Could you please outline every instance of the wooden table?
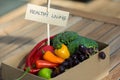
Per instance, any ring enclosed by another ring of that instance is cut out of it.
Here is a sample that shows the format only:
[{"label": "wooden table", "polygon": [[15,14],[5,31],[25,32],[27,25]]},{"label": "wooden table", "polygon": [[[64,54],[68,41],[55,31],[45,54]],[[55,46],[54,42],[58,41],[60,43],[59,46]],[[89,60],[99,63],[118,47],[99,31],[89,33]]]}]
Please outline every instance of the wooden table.
[{"label": "wooden table", "polygon": [[[53,25],[52,24],[50,28],[51,32],[51,35],[53,35],[63,31],[68,30],[74,31],[78,33],[83,36],[97,40],[104,43],[109,44],[110,48],[110,53],[111,57],[110,62],[110,74],[102,80],[116,80],[120,78],[120,57],[119,59],[120,53],[120,19],[107,17],[90,13],[87,13],[82,11],[74,10],[56,6],[52,6],[59,9],[66,10],[70,12],[70,17],[68,23],[69,24],[65,27],[58,27]],[[41,40],[46,37],[46,24],[29,21],[24,19],[25,11],[26,6],[23,6],[18,9],[0,18],[0,53],[0,62],[1,62],[7,58],[7,57],[14,56],[14,54],[21,53],[26,50],[30,50]]]}]

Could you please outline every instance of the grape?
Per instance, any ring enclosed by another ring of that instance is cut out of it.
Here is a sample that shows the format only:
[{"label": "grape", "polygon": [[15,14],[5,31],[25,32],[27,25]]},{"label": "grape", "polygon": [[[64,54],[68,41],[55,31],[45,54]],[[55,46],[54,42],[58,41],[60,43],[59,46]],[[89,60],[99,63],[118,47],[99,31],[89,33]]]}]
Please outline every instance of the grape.
[{"label": "grape", "polygon": [[83,54],[87,54],[88,52],[88,50],[85,46],[79,45],[79,51],[83,53]]},{"label": "grape", "polygon": [[85,56],[83,55],[79,55],[79,58],[78,58],[80,62],[84,61],[85,60]]},{"label": "grape", "polygon": [[102,59],[105,59],[106,58],[106,54],[104,52],[100,52],[98,56]]},{"label": "grape", "polygon": [[65,71],[65,67],[61,65],[58,67],[60,73],[66,72]]},{"label": "grape", "polygon": [[59,73],[57,70],[58,69],[54,69],[52,72],[51,76],[52,78],[57,76]]},{"label": "grape", "polygon": [[94,49],[92,48],[88,48],[88,52],[92,55],[94,53]]},{"label": "grape", "polygon": [[65,72],[65,67],[62,65],[59,66],[53,69],[51,76],[52,78],[55,77],[60,74],[64,72]]},{"label": "grape", "polygon": [[74,66],[78,64],[79,64],[80,61],[77,59],[75,61],[74,59],[73,66]]},{"label": "grape", "polygon": [[72,54],[72,59],[75,60],[78,58],[76,54],[74,54],[73,56]]},{"label": "grape", "polygon": [[68,63],[67,69],[71,68],[72,66],[73,68],[73,59],[70,57],[71,58],[67,59]]},{"label": "grape", "polygon": [[78,48],[75,53],[75,54],[79,55],[82,54],[79,50]]},{"label": "grape", "polygon": [[66,69],[68,65],[69,67],[69,62],[65,60],[61,65],[65,67]]}]

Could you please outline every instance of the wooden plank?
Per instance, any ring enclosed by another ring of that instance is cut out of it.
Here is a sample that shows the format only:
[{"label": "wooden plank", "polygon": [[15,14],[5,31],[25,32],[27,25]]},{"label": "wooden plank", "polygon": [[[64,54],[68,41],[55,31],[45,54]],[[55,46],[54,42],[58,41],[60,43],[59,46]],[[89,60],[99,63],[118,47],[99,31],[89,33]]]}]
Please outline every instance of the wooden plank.
[{"label": "wooden plank", "polygon": [[120,35],[118,36],[109,44],[110,46],[110,54],[113,54],[116,50],[120,48]]},{"label": "wooden plank", "polygon": [[[4,53],[0,54],[0,57],[3,57],[9,53],[10,53],[15,50],[17,49],[15,48],[18,48],[23,45],[27,42],[31,40],[40,35],[41,35],[42,31],[43,33],[44,31],[42,27],[41,28],[37,29],[39,28],[34,29],[28,33],[24,34],[25,36],[22,36],[22,39],[19,35],[19,38],[12,42],[8,45],[5,46],[7,47],[3,47],[0,51],[2,52]],[[23,38],[25,37],[25,39]],[[19,42],[20,44],[18,44]],[[39,26],[39,25],[38,24],[38,26]],[[45,26],[44,25],[44,27],[45,27]],[[34,32],[34,30],[35,30],[35,31]],[[28,38],[30,39],[27,39]],[[20,43],[20,42],[21,42],[22,43]],[[33,41],[33,43],[34,43],[34,42]],[[3,51],[4,51],[5,52],[3,52]]]},{"label": "wooden plank", "polygon": [[113,70],[116,66],[116,65],[120,64],[120,48],[114,52],[115,53],[111,55],[110,62],[110,70]]},{"label": "wooden plank", "polygon": [[[115,26],[110,24],[104,24],[104,25],[96,29],[87,35],[86,36],[95,40],[97,40],[101,42],[106,42],[104,40],[100,40],[98,39],[102,38],[103,35],[105,35],[110,31],[115,28]],[[108,43],[109,44],[111,49],[110,50],[110,54],[114,53],[120,46],[119,40],[120,42],[120,36],[119,35],[117,36],[113,39],[110,38],[112,42]],[[111,36],[112,36],[112,35],[111,34]],[[107,38],[107,37],[106,36],[106,38]]]},{"label": "wooden plank", "polygon": [[[9,50],[15,48],[14,46],[18,46],[22,44],[24,44],[24,42],[34,39],[35,36],[36,38],[36,34],[37,35],[44,31],[46,29],[42,27],[41,27],[40,28],[40,24],[33,24],[27,27],[22,30],[21,29],[18,33],[16,32],[15,34],[11,34],[10,37],[4,37],[6,38],[2,40],[4,41],[5,39],[6,42],[4,42],[5,44],[1,46],[0,45],[1,49],[0,48],[1,52],[3,50],[8,49],[7,52],[9,52]],[[6,44],[7,40],[8,42],[8,44]],[[13,39],[10,38],[14,37],[13,38]],[[41,25],[42,26],[43,26],[43,24]],[[2,55],[1,53],[0,56]],[[33,27],[34,26],[36,27]]]},{"label": "wooden plank", "polygon": [[[27,26],[23,26],[25,27],[21,29],[10,33],[9,35],[5,36],[1,36],[0,39],[1,37],[0,42],[1,42],[0,45],[1,43],[0,47],[1,49],[5,46],[9,45],[10,44],[18,38],[19,40],[20,37],[23,38],[21,37],[26,35],[24,34],[29,34],[27,33],[35,29],[33,28],[37,28],[38,23],[37,25],[37,23],[32,23]],[[39,26],[41,25],[40,23]],[[36,27],[33,27],[34,26]]]},{"label": "wooden plank", "polygon": [[30,23],[32,23],[32,21],[25,20],[22,14],[22,17],[19,17],[20,19],[12,22],[7,26],[4,28],[4,31],[8,34],[10,34],[12,32],[17,31],[24,27],[25,26],[26,26]]},{"label": "wooden plank", "polygon": [[77,16],[82,16],[84,18],[93,19],[99,21],[103,21],[103,22],[112,24],[119,25],[120,27],[120,19],[119,18],[111,17],[106,16],[102,15],[89,12],[87,12],[79,10],[70,9],[70,8],[61,7],[55,6],[59,9],[60,9],[68,11],[72,14],[76,15]]},{"label": "wooden plank", "polygon": [[103,79],[101,80],[120,80],[120,64],[118,65],[111,71],[110,72],[108,76],[107,76]]},{"label": "wooden plank", "polygon": [[79,32],[78,33],[83,36],[84,36],[90,33],[96,29],[97,28],[104,24],[104,22],[94,21],[94,22],[84,27],[83,29],[79,30]]},{"label": "wooden plank", "polygon": [[[20,15],[19,17],[12,20],[7,23],[3,24],[0,25],[0,35],[3,36],[7,35],[11,32],[16,30],[18,28],[22,28],[22,26],[17,27],[17,25],[21,25],[17,23],[25,24],[23,22],[23,18],[22,20],[23,16],[24,15]],[[21,21],[22,21],[22,22],[21,23]],[[8,31],[8,32],[7,33],[7,31]]]},{"label": "wooden plank", "polygon": [[[90,33],[87,34],[86,37],[91,38],[95,40],[97,40],[105,34],[114,28],[115,26],[111,24],[104,24],[95,29]],[[103,42],[102,40],[101,42]]]},{"label": "wooden plank", "polygon": [[94,21],[87,19],[83,18],[81,21],[76,24],[74,24],[76,25],[67,29],[70,31],[76,31],[77,32],[86,26],[92,23]]},{"label": "wooden plank", "polygon": [[80,17],[75,17],[75,16],[70,20],[68,21],[68,25],[65,27],[61,27],[61,28],[57,26],[52,25],[52,27],[56,27],[52,30],[54,31],[50,31],[52,32],[50,33],[54,35],[64,31],[69,30],[69,28],[73,27],[74,26],[78,23],[83,21],[84,20]]},{"label": "wooden plank", "polygon": [[113,41],[119,34],[120,36],[120,27],[118,26],[115,27],[107,33],[100,38],[100,39],[98,40],[103,41],[108,44],[109,43]]},{"label": "wooden plank", "polygon": [[[103,15],[108,16],[110,16],[118,18],[118,17],[120,14],[120,9],[117,7],[120,7],[119,1],[118,3],[116,2],[113,1],[115,0],[109,1],[111,0],[104,0],[100,6],[98,7],[97,5],[97,8],[93,10],[94,13]],[[107,6],[106,7],[106,5],[107,5]],[[99,11],[98,12],[98,10],[99,10]]]},{"label": "wooden plank", "polygon": [[4,36],[8,34],[6,33],[5,33],[3,29],[0,29],[0,36]]}]

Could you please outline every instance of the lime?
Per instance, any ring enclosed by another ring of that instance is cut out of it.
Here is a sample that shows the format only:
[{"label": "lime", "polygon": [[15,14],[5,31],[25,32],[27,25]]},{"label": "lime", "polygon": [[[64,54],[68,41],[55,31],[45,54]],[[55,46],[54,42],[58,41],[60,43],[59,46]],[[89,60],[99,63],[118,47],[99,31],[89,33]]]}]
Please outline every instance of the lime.
[{"label": "lime", "polygon": [[44,68],[40,69],[40,71],[38,72],[38,76],[48,79],[50,79],[51,78],[52,70],[48,68]]}]

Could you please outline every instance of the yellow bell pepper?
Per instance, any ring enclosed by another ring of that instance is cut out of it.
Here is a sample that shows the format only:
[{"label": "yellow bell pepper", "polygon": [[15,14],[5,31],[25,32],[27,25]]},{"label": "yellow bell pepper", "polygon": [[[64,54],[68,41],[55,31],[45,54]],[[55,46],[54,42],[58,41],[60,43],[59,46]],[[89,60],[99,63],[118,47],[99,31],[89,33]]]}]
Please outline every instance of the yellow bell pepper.
[{"label": "yellow bell pepper", "polygon": [[64,44],[61,45],[63,46],[59,49],[55,49],[55,54],[60,57],[64,59],[66,59],[70,57],[70,53],[66,45]]}]

